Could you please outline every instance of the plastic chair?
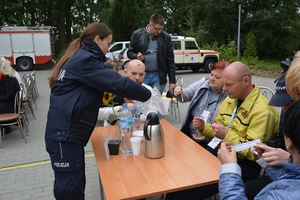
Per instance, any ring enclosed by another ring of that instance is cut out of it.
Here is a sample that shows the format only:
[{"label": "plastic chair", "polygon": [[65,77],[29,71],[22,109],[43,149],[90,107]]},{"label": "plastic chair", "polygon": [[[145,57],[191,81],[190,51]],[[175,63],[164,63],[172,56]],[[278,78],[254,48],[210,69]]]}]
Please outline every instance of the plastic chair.
[{"label": "plastic chair", "polygon": [[[270,88],[266,86],[258,86],[258,88],[259,88],[262,95],[263,95],[270,100],[271,100],[272,96],[275,94],[273,90]],[[265,170],[262,168],[259,176],[265,176],[266,174]]]},{"label": "plastic chair", "polygon": [[34,93],[33,90],[34,84],[33,86],[33,81],[30,74],[25,74],[22,78],[26,88],[27,88],[27,97],[25,98],[23,98],[23,104],[24,110],[26,106],[28,106],[35,120],[35,115],[33,109],[32,102],[34,103],[36,108],[37,108],[36,102],[35,102],[36,100],[33,93]]},{"label": "plastic chair", "polygon": [[[25,85],[22,83],[20,83],[20,88],[21,88],[23,92],[22,91],[23,95],[22,93],[22,99],[21,114],[23,115],[24,119],[27,123],[28,125],[30,124],[26,113],[24,108],[26,105],[27,104],[23,101],[27,99],[27,97],[24,97],[24,91]],[[28,126],[27,129],[28,131]]]},{"label": "plastic chair", "polygon": [[266,86],[258,86],[259,89],[262,95],[263,95],[270,100],[275,93],[274,92],[272,89]]},{"label": "plastic chair", "polygon": [[[170,111],[173,116],[173,111],[174,113],[175,118],[176,120],[178,115],[179,122],[181,122],[180,115],[179,105],[179,101],[174,97],[172,96],[170,99]],[[176,86],[184,87],[183,86],[183,79],[182,77],[178,77],[176,80]]]},{"label": "plastic chair", "polygon": [[26,132],[26,130],[24,127],[25,122],[24,119],[21,114],[21,109],[22,93],[22,89],[16,93],[15,97],[14,108],[14,112],[12,113],[8,113],[0,114],[0,128],[1,132],[0,139],[0,147],[2,147],[2,138],[4,138],[5,133],[5,129],[3,129],[7,126],[14,125],[18,125],[20,129],[20,132],[21,136],[25,141],[26,144],[27,142],[27,141],[25,137],[24,132]]},{"label": "plastic chair", "polygon": [[30,73],[31,79],[33,83],[32,82],[33,86],[33,94],[35,99],[37,99],[39,97],[39,93],[36,83],[36,71],[35,70]]}]

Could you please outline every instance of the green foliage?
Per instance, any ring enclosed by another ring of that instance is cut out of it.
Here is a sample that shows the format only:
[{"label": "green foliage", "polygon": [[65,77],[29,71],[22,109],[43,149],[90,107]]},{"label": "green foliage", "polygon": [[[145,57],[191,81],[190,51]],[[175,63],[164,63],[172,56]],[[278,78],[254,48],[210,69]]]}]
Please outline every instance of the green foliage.
[{"label": "green foliage", "polygon": [[[241,58],[241,62],[245,63],[250,69],[261,70],[279,70],[281,69],[280,65],[281,59],[274,59],[276,60],[269,59],[263,60],[259,60],[257,56],[247,56]],[[218,48],[218,43],[219,42],[215,41],[212,46],[207,44],[203,45],[201,49],[207,49],[214,50],[219,52],[220,56],[219,60],[225,60],[230,62],[234,62],[238,60],[237,58],[237,54],[235,41],[229,41],[227,45],[224,44],[219,47]]]},{"label": "green foliage", "polygon": [[215,41],[212,46],[208,44],[203,45],[201,49],[205,49],[214,50],[219,52],[219,60],[225,60],[231,62],[237,61],[237,54],[235,41],[229,41],[227,45],[225,44],[222,45],[218,47],[218,43],[219,42]]},{"label": "green foliage", "polygon": [[204,29],[200,22],[197,27],[195,20],[194,14],[193,14],[191,10],[188,13],[187,17],[185,17],[185,21],[186,21],[184,25],[185,25],[184,28],[180,28],[181,32],[184,36],[194,37],[198,43],[199,47],[200,46],[204,43],[205,40],[204,35],[208,33]]},{"label": "green foliage", "polygon": [[254,35],[253,31],[250,31],[247,35],[246,39],[246,43],[244,52],[242,57],[241,60],[243,62],[251,69],[255,69],[259,68],[257,64],[258,59],[257,54],[255,39],[255,35]]},{"label": "green foliage", "polygon": [[202,45],[201,49],[205,49],[210,50],[220,51],[219,46],[218,48],[219,43],[216,41],[214,41],[212,45],[210,45],[207,43],[206,43],[203,45]]},{"label": "green foliage", "polygon": [[256,69],[263,70],[282,70],[282,67],[281,69],[280,64],[281,60],[273,60],[267,59],[269,60],[257,60],[256,65],[257,66]]},{"label": "green foliage", "polygon": [[219,46],[220,58],[221,60],[225,60],[231,62],[233,62],[237,60],[237,56],[236,45],[235,41],[230,41],[227,45],[223,44],[220,48]]},{"label": "green foliage", "polygon": [[257,53],[255,41],[255,36],[253,32],[254,31],[250,31],[247,35],[246,45],[243,56],[245,58],[252,58],[257,56]]},{"label": "green foliage", "polygon": [[208,32],[205,36],[205,42],[210,44],[214,41],[218,41],[220,45],[221,44],[226,44],[228,41],[228,36],[229,34],[232,40],[237,31],[237,26],[238,22],[237,17],[238,12],[236,5],[236,1],[230,1],[218,0],[210,1],[204,0],[200,0],[202,6],[198,8],[198,12],[202,12],[202,18],[200,18],[205,30],[208,30]]},{"label": "green foliage", "polygon": [[146,0],[146,7],[142,8],[147,15],[147,19],[149,18],[151,14],[155,13],[159,13],[163,15],[166,21],[165,25],[164,30],[169,33],[176,33],[179,35],[187,35],[181,31],[184,30],[188,29],[187,26],[186,20],[189,12],[193,13],[195,17],[194,18],[194,23],[196,23],[192,26],[198,27],[196,26],[202,21],[203,17],[205,17],[203,14],[203,10],[198,8],[201,8],[203,2],[199,1],[189,0],[180,1],[168,0]]},{"label": "green foliage", "polygon": [[260,56],[270,56],[274,57],[279,56],[286,56],[290,54],[293,48],[299,48],[299,40],[291,40],[291,38],[297,37],[299,30],[294,29],[295,23],[299,23],[299,16],[298,7],[299,1],[295,0],[288,1],[280,0],[266,0],[262,1],[258,0],[250,1],[242,5],[245,9],[244,15],[242,18],[242,22],[243,32],[246,33],[252,30],[256,37],[256,44],[259,57]]},{"label": "green foliage", "polygon": [[146,26],[145,22],[145,18],[148,22],[150,15],[144,18],[144,14],[142,9],[145,5],[145,0],[136,1],[134,0],[126,0],[118,1],[120,0],[115,0],[111,7],[111,11],[109,17],[109,27],[112,29],[113,33],[113,40],[115,41],[119,41],[130,40],[131,35],[133,31],[139,28],[144,27]]},{"label": "green foliage", "polygon": [[215,40],[211,46],[210,44],[206,43],[201,46],[200,45],[200,49],[205,50],[212,50],[220,52],[220,50],[218,46],[218,42],[216,41]]}]

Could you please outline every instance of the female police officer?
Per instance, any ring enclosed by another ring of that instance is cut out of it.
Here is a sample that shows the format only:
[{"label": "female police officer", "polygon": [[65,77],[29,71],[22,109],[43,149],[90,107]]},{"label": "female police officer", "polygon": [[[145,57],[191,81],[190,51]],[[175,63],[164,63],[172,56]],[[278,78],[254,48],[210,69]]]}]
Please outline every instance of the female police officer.
[{"label": "female police officer", "polygon": [[85,28],[79,37],[71,43],[55,66],[52,74],[49,78],[49,84],[51,88],[50,102],[45,135],[46,147],[51,159],[51,163],[55,174],[54,191],[55,198],[64,200],[71,199],[84,199],[85,179],[84,147],[88,141],[96,123],[98,110],[101,105],[101,100],[104,92],[106,91],[114,94],[141,101],[145,101],[150,98],[151,92],[142,86],[135,83],[126,77],[122,77],[116,72],[108,68],[103,64],[106,59],[105,55],[109,50],[109,45],[112,40],[112,33],[104,23],[94,22]]}]

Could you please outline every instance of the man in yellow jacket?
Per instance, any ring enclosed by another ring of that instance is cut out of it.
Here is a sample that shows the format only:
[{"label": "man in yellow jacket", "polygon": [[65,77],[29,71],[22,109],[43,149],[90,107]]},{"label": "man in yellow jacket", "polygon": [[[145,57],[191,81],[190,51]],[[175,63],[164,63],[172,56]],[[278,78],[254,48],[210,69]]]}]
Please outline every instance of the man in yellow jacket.
[{"label": "man in yellow jacket", "polygon": [[[244,64],[240,62],[235,62],[231,64],[224,70],[222,75],[224,83],[223,90],[227,93],[228,97],[223,102],[220,106],[215,123],[211,124],[206,123],[198,117],[193,118],[193,124],[201,134],[209,138],[219,138],[223,142],[228,142],[232,145],[235,145],[253,140],[260,139],[261,142],[265,142],[275,137],[277,131],[279,126],[279,115],[277,110],[273,107],[268,105],[269,100],[265,96],[260,93],[258,86],[252,83],[251,73],[248,67]],[[242,171],[242,176],[244,181],[250,180],[258,177],[260,170],[260,166],[255,162],[255,158],[249,149],[238,151],[238,163],[241,167]]]}]

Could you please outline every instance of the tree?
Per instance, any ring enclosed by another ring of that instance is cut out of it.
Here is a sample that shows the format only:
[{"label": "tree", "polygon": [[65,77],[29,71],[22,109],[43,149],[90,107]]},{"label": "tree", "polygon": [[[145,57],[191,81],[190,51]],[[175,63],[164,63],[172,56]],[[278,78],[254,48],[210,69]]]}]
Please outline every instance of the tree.
[{"label": "tree", "polygon": [[145,0],[136,1],[134,0],[125,0],[121,1],[115,0],[117,1],[114,1],[111,8],[111,12],[109,18],[109,27],[112,29],[113,33],[113,37],[115,41],[131,40],[130,39],[132,32],[137,29],[145,26],[144,21],[145,23],[144,13],[142,9],[145,5]]},{"label": "tree", "polygon": [[256,37],[256,42],[257,50],[260,56],[270,56],[274,57],[290,55],[290,53],[294,47],[299,47],[299,38],[293,41],[289,39],[298,37],[298,30],[293,28],[295,24],[299,24],[299,17],[298,8],[293,4],[297,1],[273,0],[267,0],[263,1],[257,0],[253,0],[251,1],[246,1],[243,3],[244,11],[243,24],[242,24],[244,32],[248,32],[252,30]]},{"label": "tree", "polygon": [[244,52],[242,57],[242,61],[248,65],[250,67],[255,68],[256,66],[257,60],[258,62],[257,52],[255,38],[256,38],[253,32],[254,31],[250,31],[247,35],[246,42],[246,44]]},{"label": "tree", "polygon": [[193,11],[190,11],[185,19],[186,23],[184,27],[187,29],[183,29],[182,27],[181,32],[185,35],[192,37],[194,37],[198,43],[199,46],[201,46],[205,43],[206,43],[204,35],[208,33],[207,32],[203,27],[203,26],[199,21],[198,27],[197,24],[195,22],[195,18],[192,12]]}]

